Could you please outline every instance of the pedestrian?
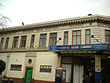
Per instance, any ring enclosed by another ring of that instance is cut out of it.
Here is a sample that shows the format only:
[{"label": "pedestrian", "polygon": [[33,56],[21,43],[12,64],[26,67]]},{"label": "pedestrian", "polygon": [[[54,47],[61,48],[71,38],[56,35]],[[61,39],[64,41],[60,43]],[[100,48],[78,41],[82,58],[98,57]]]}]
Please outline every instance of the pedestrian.
[{"label": "pedestrian", "polygon": [[91,82],[90,78],[86,75],[84,77],[83,83],[91,83]]},{"label": "pedestrian", "polygon": [[55,80],[55,83],[62,83],[62,79],[58,73],[57,76]]}]

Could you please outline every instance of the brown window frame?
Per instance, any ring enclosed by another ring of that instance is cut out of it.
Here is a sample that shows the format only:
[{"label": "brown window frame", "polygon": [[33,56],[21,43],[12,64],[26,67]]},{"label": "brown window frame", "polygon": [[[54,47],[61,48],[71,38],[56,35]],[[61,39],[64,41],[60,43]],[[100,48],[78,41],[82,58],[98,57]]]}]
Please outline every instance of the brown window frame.
[{"label": "brown window frame", "polygon": [[35,35],[31,35],[31,40],[30,47],[33,48],[34,47]]},{"label": "brown window frame", "polygon": [[[54,32],[54,33],[50,33],[50,36],[49,36],[49,46],[50,46],[50,41],[51,41],[51,38],[55,40],[52,40],[54,43],[52,43],[53,45],[52,46],[55,46],[57,44],[57,32]],[[54,36],[51,36],[51,34],[53,34]],[[55,35],[56,35],[56,36]],[[55,39],[56,39],[56,40]]]},{"label": "brown window frame", "polygon": [[[68,31],[65,31],[64,33],[64,45],[67,45],[68,45],[68,35]],[[67,44],[65,44],[65,38],[67,37],[67,43]],[[65,35],[66,32],[67,34],[67,36]]]},{"label": "brown window frame", "polygon": [[[87,39],[86,37],[89,35],[89,42],[90,40],[89,44],[91,44],[91,30],[90,29],[86,29],[85,32],[85,44],[87,44],[86,38]],[[86,31],[89,30],[90,33],[88,35]]]},{"label": "brown window frame", "polygon": [[9,38],[8,36],[6,39],[5,46],[5,48],[8,48]]},{"label": "brown window frame", "polygon": [[[105,31],[105,43],[109,44],[108,43],[110,44],[110,31],[110,30],[106,30]],[[109,38],[109,42],[106,41],[106,37],[108,37]],[[108,31],[109,34],[106,34],[106,31]]]},{"label": "brown window frame", "polygon": [[[46,47],[47,38],[47,34],[48,33],[44,33],[44,34],[40,34],[40,36],[39,47]],[[41,45],[41,39],[43,39],[42,46]],[[44,40],[46,40],[45,43],[44,45]],[[43,35],[43,38],[40,37]],[[44,36],[45,35],[46,35],[46,37]]]},{"label": "brown window frame", "polygon": [[[18,46],[17,42],[19,42],[19,36],[15,36],[13,39],[12,49],[13,48],[18,48]],[[17,47],[16,45],[17,43]]]},{"label": "brown window frame", "polygon": [[[25,48],[26,46],[27,39],[27,35],[23,36],[21,36],[20,47],[21,48]],[[25,38],[25,39],[24,40],[24,38]]]},{"label": "brown window frame", "polygon": [[3,47],[4,42],[4,38],[1,38],[0,45],[0,49],[4,48]]},{"label": "brown window frame", "polygon": [[[72,31],[72,45],[80,45],[81,43],[81,30],[74,30],[76,31]],[[74,37],[73,32],[76,32],[76,36],[75,34],[76,38],[76,44],[73,44],[73,35]],[[77,44],[77,36],[80,36],[80,44]],[[80,31],[80,35],[77,35],[77,32]]]}]

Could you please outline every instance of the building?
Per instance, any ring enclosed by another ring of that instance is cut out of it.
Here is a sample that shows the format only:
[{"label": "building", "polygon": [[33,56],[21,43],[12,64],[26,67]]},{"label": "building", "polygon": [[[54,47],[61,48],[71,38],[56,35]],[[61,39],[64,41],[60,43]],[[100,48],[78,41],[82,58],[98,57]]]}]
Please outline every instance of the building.
[{"label": "building", "polygon": [[97,81],[103,83],[109,83],[110,81],[109,76],[110,78],[110,59],[109,61],[110,55],[110,16],[94,15],[89,14],[88,16],[72,18],[59,20],[55,21],[25,25],[19,26],[6,28],[4,29],[0,29],[0,59],[4,60],[7,63],[6,68],[4,72],[3,73],[7,78],[12,79],[17,83],[23,83],[21,82],[32,83],[54,83],[55,79],[56,67],[61,66],[65,67],[66,69],[66,82],[69,83],[82,83],[85,74],[89,76],[92,80],[93,81]]}]

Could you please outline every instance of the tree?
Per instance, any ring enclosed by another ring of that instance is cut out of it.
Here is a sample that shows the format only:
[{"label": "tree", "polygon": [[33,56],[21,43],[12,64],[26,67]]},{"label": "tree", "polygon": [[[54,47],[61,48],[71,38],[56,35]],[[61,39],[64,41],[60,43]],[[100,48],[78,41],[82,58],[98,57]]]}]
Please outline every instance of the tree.
[{"label": "tree", "polygon": [[[4,16],[0,13],[0,27],[5,28],[7,25],[10,19],[8,17]],[[0,0],[0,11],[2,9],[3,5],[3,3],[1,3],[5,0]]]},{"label": "tree", "polygon": [[1,27],[5,28],[7,25],[9,20],[8,17],[0,15],[0,27]]},{"label": "tree", "polygon": [[1,75],[4,70],[5,70],[6,64],[3,60],[0,60],[0,73]]}]

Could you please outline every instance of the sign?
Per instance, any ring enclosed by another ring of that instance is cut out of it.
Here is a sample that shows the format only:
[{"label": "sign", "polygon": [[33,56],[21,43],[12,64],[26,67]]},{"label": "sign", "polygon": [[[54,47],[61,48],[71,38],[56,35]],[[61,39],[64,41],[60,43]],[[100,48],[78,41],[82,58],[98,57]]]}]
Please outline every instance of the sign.
[{"label": "sign", "polygon": [[40,65],[40,72],[44,72],[51,73],[52,66],[50,65]]},{"label": "sign", "polygon": [[99,50],[110,49],[110,45],[108,44],[90,44],[88,45],[68,45],[54,46],[50,46],[49,50]]},{"label": "sign", "polygon": [[12,64],[11,65],[10,70],[18,71],[22,71],[21,70],[22,65]]}]

